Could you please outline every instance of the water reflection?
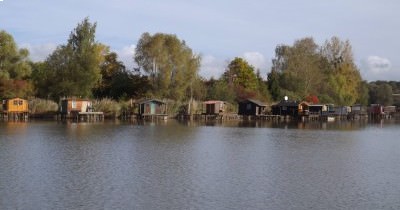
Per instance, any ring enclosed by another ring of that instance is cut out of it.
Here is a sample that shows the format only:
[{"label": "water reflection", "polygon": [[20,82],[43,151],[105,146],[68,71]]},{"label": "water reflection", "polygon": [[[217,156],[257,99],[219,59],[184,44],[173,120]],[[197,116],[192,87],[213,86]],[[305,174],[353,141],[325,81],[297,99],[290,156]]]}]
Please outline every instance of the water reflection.
[{"label": "water reflection", "polygon": [[392,121],[367,122],[363,121],[345,122],[284,122],[193,122],[169,120],[165,121],[145,122],[104,121],[100,123],[42,122],[18,123],[0,123],[0,209],[312,209],[395,209],[399,208],[400,186],[398,152],[400,147],[398,122]]},{"label": "water reflection", "polygon": [[[333,122],[313,121],[309,122],[293,121],[177,121],[179,124],[187,126],[209,126],[230,127],[253,128],[268,128],[291,129],[298,129],[321,130],[349,130],[347,131],[363,129],[371,123],[363,119],[358,121],[339,121]],[[394,122],[388,121],[383,121],[378,121],[381,125]]]}]

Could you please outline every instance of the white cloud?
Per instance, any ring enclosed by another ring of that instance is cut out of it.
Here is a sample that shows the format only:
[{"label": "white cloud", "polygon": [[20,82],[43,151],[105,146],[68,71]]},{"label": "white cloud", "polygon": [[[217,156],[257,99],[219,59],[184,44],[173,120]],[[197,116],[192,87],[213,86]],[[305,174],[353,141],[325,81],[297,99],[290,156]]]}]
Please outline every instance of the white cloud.
[{"label": "white cloud", "polygon": [[363,79],[368,80],[366,81],[385,80],[396,80],[400,77],[400,72],[398,72],[394,70],[391,62],[388,58],[384,58],[379,56],[369,56],[365,59],[361,61],[361,72]]},{"label": "white cloud", "polygon": [[390,71],[391,69],[391,63],[389,59],[380,57],[378,56],[369,56],[366,61],[367,68],[368,71],[374,74],[378,74]]},{"label": "white cloud", "polygon": [[30,54],[30,59],[35,62],[42,61],[44,61],[47,57],[49,55],[57,48],[57,45],[53,43],[48,43],[44,44],[36,45],[27,44],[23,44],[22,43],[21,48],[26,48],[29,50]]},{"label": "white cloud", "polygon": [[132,44],[133,45],[125,46],[121,49],[117,50],[113,50],[118,54],[119,60],[121,60],[122,61],[127,68],[127,69],[131,69],[135,66],[133,57],[135,53],[135,50],[136,46]]},{"label": "white cloud", "polygon": [[208,79],[212,77],[217,78],[219,78],[223,73],[226,65],[225,61],[222,60],[215,57],[211,55],[205,55],[207,56],[202,56],[200,71],[200,75]]},{"label": "white cloud", "polygon": [[256,69],[260,69],[261,70],[266,68],[267,67],[267,63],[265,59],[264,55],[258,52],[245,52],[242,57],[244,59],[251,65]]}]

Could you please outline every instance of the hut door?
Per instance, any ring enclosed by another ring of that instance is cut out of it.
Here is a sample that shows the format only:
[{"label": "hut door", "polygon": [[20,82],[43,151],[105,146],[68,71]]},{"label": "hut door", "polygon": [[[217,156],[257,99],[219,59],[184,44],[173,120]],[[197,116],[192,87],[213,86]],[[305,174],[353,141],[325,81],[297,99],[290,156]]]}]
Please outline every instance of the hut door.
[{"label": "hut door", "polygon": [[215,104],[206,104],[206,113],[209,114],[215,114]]},{"label": "hut door", "polygon": [[150,105],[150,113],[152,114],[156,114],[156,104],[152,103]]}]

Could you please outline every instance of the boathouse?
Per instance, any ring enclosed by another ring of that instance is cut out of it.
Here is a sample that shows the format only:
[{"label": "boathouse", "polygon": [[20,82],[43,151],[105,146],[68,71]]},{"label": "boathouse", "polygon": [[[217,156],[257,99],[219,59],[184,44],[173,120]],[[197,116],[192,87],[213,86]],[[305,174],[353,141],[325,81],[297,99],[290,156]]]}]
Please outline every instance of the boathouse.
[{"label": "boathouse", "polygon": [[213,100],[209,100],[211,101],[206,101],[202,103],[202,114],[209,115],[216,115],[225,113],[227,108],[227,103],[223,101]]},{"label": "boathouse", "polygon": [[334,112],[332,114],[336,116],[347,116],[351,111],[351,107],[349,106],[337,106],[333,108]]},{"label": "boathouse", "polygon": [[313,105],[309,105],[309,114],[312,115],[326,115],[328,112],[328,105],[320,104],[311,104]]},{"label": "boathouse", "polygon": [[304,116],[308,116],[309,114],[309,105],[310,107],[309,103],[308,103],[304,101],[302,102],[300,102],[298,106],[298,111],[299,115]]},{"label": "boathouse", "polygon": [[7,99],[2,101],[3,110],[1,114],[1,117],[5,119],[16,119],[14,120],[23,119],[27,119],[28,117],[29,110],[28,101],[24,99],[20,98],[10,98],[12,99]]},{"label": "boathouse", "polygon": [[238,103],[239,108],[238,109],[238,115],[252,116],[256,116],[265,114],[267,104],[264,103],[260,101],[252,99],[247,99]]},{"label": "boathouse", "polygon": [[86,99],[63,99],[62,101],[61,99],[60,113],[62,114],[69,115],[73,112],[92,112],[93,110],[92,102],[90,100]]},{"label": "boathouse", "polygon": [[137,109],[137,114],[139,118],[146,119],[166,119],[168,115],[167,112],[167,104],[163,101],[156,99],[147,99],[136,102]]},{"label": "boathouse", "polygon": [[293,117],[297,117],[299,116],[299,112],[298,107],[299,109],[299,103],[295,101],[284,100],[280,102],[279,103],[272,106],[272,114],[274,115],[289,116]]},{"label": "boathouse", "polygon": [[82,99],[69,98],[65,99],[61,100],[60,110],[61,118],[64,119],[70,118],[73,119],[85,121],[97,121],[102,120],[104,116],[103,112],[95,112],[94,110],[92,101],[87,99]]},{"label": "boathouse", "polygon": [[384,117],[384,106],[383,106],[379,104],[371,104],[369,108],[368,109],[368,115],[372,118],[379,118]]}]

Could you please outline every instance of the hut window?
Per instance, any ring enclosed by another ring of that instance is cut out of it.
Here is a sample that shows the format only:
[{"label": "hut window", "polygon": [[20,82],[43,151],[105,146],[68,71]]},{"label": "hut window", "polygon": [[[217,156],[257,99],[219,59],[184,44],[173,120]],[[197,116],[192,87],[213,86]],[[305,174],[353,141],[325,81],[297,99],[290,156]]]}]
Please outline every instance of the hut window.
[{"label": "hut window", "polygon": [[247,110],[251,110],[251,106],[252,108],[251,104],[247,104],[246,108]]},{"label": "hut window", "polygon": [[18,101],[18,102],[21,107],[23,105],[23,101],[21,100]]},{"label": "hut window", "polygon": [[16,100],[14,100],[13,103],[13,105],[17,106],[18,105],[18,101]]},{"label": "hut window", "polygon": [[76,102],[77,101],[73,100],[72,99],[71,104],[72,109],[76,109]]}]

